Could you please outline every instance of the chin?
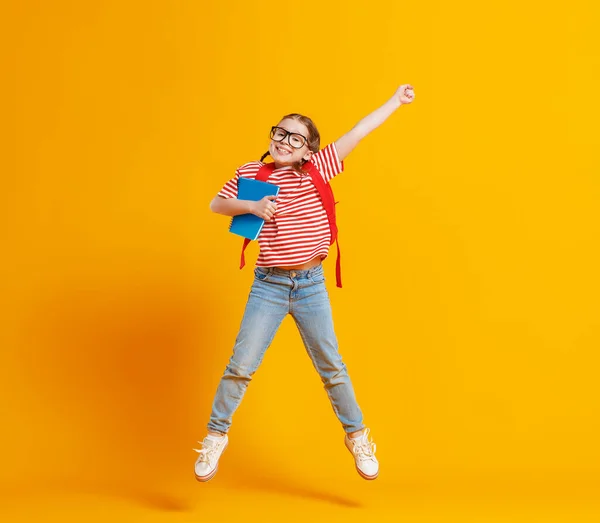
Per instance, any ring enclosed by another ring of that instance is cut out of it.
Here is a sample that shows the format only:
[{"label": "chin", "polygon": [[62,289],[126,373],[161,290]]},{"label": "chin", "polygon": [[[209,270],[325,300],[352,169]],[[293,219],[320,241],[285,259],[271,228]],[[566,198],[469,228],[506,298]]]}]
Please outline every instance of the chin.
[{"label": "chin", "polygon": [[274,161],[281,165],[286,165],[284,166],[292,165],[296,162],[295,161],[292,156],[282,156],[275,152],[276,153],[271,153],[271,157],[272,157]]}]

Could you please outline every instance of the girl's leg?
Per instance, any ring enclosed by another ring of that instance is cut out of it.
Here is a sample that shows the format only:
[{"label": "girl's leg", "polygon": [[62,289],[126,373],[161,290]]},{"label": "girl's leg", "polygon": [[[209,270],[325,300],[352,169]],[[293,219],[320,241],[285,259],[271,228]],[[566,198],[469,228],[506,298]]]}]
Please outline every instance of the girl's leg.
[{"label": "girl's leg", "polygon": [[269,283],[268,270],[260,269],[255,270],[257,276],[252,287],[232,355],[219,384],[213,403],[211,416],[208,425],[209,432],[226,434],[229,430],[233,415],[240,403],[251,379],[262,361],[263,357],[282,321],[289,311],[289,288],[286,292],[280,285]]},{"label": "girl's leg", "polygon": [[308,354],[320,376],[333,408],[346,433],[350,434],[364,429],[362,413],[357,403],[352,384],[345,365],[338,350],[338,344],[334,329],[331,308],[322,273],[318,272],[312,278],[309,284],[300,286],[296,299],[292,302],[291,313],[298,327]]}]

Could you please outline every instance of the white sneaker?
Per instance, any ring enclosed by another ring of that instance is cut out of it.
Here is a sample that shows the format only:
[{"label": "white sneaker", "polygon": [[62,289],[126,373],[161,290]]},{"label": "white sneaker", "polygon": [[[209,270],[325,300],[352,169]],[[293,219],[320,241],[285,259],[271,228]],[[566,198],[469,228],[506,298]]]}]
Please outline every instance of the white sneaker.
[{"label": "white sneaker", "polygon": [[202,449],[192,449],[200,454],[195,464],[195,476],[198,481],[205,482],[213,478],[218,469],[218,461],[221,455],[227,447],[228,443],[228,438],[226,434],[221,438],[210,436],[205,437],[201,443]]},{"label": "white sneaker", "polygon": [[375,456],[376,444],[368,440],[369,429],[367,428],[359,438],[350,438],[347,434],[345,437],[345,444],[349,451],[353,454],[355,461],[357,471],[364,479],[373,480],[378,477],[379,467],[379,463]]}]

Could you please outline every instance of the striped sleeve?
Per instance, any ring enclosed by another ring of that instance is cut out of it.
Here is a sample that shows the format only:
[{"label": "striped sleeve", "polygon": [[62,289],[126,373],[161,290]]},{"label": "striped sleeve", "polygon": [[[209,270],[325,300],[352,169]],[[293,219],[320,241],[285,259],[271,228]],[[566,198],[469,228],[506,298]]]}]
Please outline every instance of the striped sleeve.
[{"label": "striped sleeve", "polygon": [[238,179],[242,177],[251,179],[255,178],[258,171],[263,164],[259,162],[250,162],[239,167],[235,172],[235,176],[228,181],[222,188],[217,195],[224,198],[237,198],[238,194]]},{"label": "striped sleeve", "polygon": [[238,192],[238,184],[239,172],[237,169],[235,176],[228,181],[226,183],[219,192],[217,196],[225,198],[237,198]]},{"label": "striped sleeve", "polygon": [[344,170],[344,163],[339,158],[335,143],[332,143],[327,146],[316,153],[310,158],[327,183]]}]

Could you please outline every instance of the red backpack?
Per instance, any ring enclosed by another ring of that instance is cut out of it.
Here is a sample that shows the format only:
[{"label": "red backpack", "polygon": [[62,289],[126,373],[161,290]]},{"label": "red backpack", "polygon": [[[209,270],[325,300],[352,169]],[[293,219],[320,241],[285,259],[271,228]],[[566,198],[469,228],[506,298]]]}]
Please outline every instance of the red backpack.
[{"label": "red backpack", "polygon": [[[307,162],[305,165],[319,194],[328,218],[331,236],[330,246],[337,240],[336,280],[336,286],[342,288],[341,275],[341,266],[337,224],[336,225],[335,204],[336,204],[331,186],[325,181],[312,162]],[[275,163],[269,163],[262,166],[259,170],[255,179],[261,181],[267,181],[270,176],[275,169]],[[244,252],[250,241],[249,239],[244,239],[241,255],[240,269],[244,268],[245,262]]]}]

